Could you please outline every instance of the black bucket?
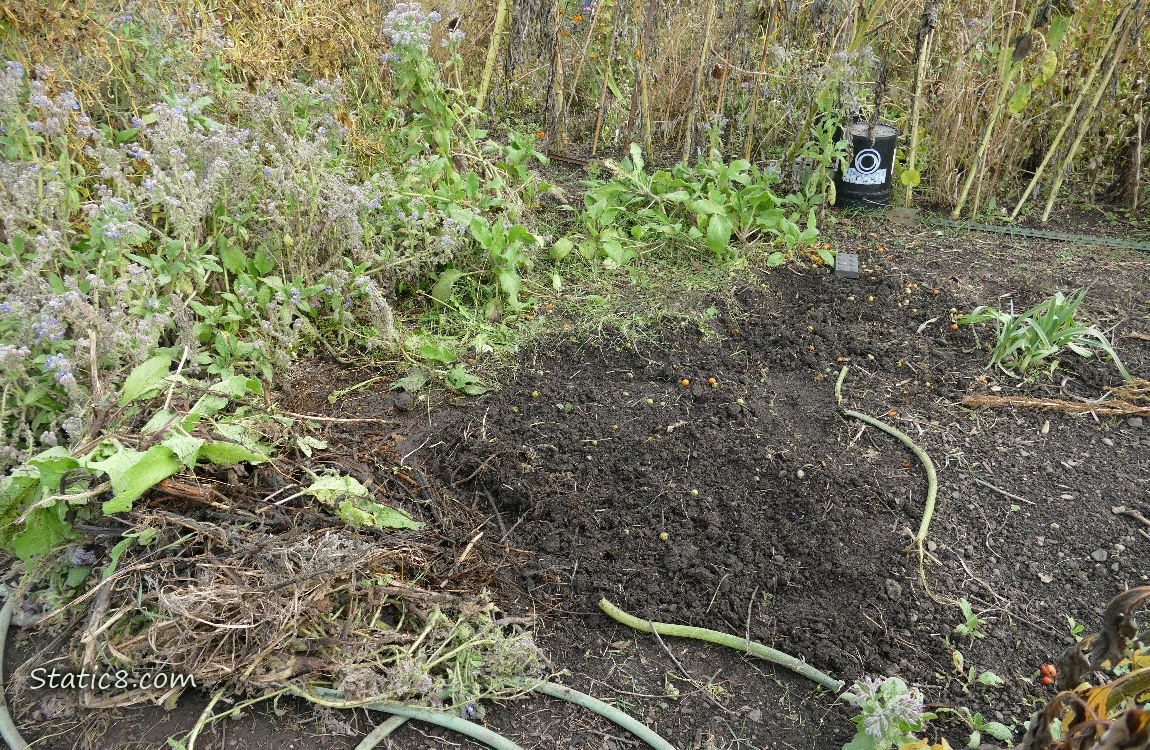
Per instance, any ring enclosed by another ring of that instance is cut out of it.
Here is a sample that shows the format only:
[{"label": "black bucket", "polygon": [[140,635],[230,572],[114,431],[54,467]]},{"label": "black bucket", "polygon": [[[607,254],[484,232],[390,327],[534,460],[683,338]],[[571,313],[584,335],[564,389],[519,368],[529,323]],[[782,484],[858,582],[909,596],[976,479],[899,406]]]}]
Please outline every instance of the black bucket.
[{"label": "black bucket", "polygon": [[884,207],[889,205],[895,149],[899,133],[897,129],[888,125],[877,124],[872,126],[864,121],[847,126],[850,138],[846,173],[841,172],[841,163],[836,169],[834,176],[836,191],[836,206]]}]

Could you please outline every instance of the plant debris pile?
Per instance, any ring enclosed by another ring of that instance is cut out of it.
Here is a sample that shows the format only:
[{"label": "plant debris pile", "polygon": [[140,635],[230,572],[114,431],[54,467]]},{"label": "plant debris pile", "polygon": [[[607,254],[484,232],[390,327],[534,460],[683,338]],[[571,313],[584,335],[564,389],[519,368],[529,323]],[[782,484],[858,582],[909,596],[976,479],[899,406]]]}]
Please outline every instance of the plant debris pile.
[{"label": "plant debris pile", "polygon": [[[62,629],[73,634],[69,656],[76,668],[92,672],[114,669],[191,676],[197,687],[256,697],[319,684],[340,690],[347,699],[435,706],[461,705],[521,691],[514,681],[543,675],[543,661],[525,627],[528,619],[502,618],[484,594],[465,590],[475,583],[473,569],[453,578],[457,591],[427,590],[411,582],[439,569],[439,543],[431,532],[348,526],[297,498],[295,507],[232,501],[225,511],[200,506],[176,512],[172,504],[141,506],[122,519],[128,525],[114,532],[125,539],[100,581],[64,608],[39,619],[38,624],[60,625],[71,612],[83,613],[84,625],[68,624]],[[152,701],[171,707],[187,686],[187,682],[160,689],[100,693],[87,689],[81,699],[86,708],[106,708]],[[82,558],[95,554],[94,545],[71,545],[71,555]],[[17,671],[17,680],[27,679],[28,668],[43,661],[34,657]],[[160,486],[155,494],[175,494],[183,483]],[[256,481],[275,472],[251,472]]]}]

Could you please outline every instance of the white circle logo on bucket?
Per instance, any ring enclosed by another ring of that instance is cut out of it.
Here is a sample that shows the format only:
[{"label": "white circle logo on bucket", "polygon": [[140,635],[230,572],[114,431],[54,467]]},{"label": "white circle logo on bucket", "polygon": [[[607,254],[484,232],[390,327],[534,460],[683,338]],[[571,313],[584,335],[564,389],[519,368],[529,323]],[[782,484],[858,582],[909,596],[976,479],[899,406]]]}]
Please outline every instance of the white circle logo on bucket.
[{"label": "white circle logo on bucket", "polygon": [[862,175],[871,175],[879,169],[881,162],[881,157],[879,153],[876,149],[870,148],[857,153],[854,162],[855,169]]}]

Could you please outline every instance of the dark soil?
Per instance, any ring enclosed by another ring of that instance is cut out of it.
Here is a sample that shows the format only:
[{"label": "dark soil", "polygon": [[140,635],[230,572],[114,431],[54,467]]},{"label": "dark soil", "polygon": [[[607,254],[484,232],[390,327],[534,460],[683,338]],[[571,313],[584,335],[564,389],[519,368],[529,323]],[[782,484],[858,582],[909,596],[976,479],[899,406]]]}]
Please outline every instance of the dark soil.
[{"label": "dark soil", "polygon": [[[638,336],[556,337],[523,354],[518,375],[496,394],[404,412],[411,404],[385,390],[358,392],[341,400],[337,416],[385,416],[405,422],[384,452],[351,426],[333,424],[329,441],[382,476],[398,463],[421,469],[442,500],[442,514],[414,501],[409,509],[445,526],[445,554],[457,555],[478,530],[484,532],[467,565],[496,573],[490,585],[504,609],[538,614],[537,637],[567,684],[625,708],[680,748],[840,748],[854,732],[850,710],[814,684],[773,665],[704,642],[647,636],[614,623],[597,608],[602,596],[639,617],[722,630],[781,649],[848,683],[865,675],[899,675],[937,706],[965,706],[1016,728],[1055,691],[1037,681],[1038,668],[1073,642],[1067,616],[1094,630],[1106,601],[1126,588],[1147,583],[1150,528],[1113,510],[1117,505],[1150,513],[1150,418],[1004,408],[975,411],[959,403],[968,394],[1027,395],[1081,402],[1102,397],[1122,380],[1109,360],[1065,355],[1052,377],[1024,383],[989,369],[969,327],[951,330],[951,311],[987,304],[1023,309],[1056,291],[1092,284],[1081,317],[1104,320],[1129,371],[1150,375],[1150,256],[1101,248],[891,225],[879,218],[854,216],[840,222],[826,238],[837,249],[861,254],[861,278],[837,279],[826,268],[793,266],[745,273],[716,295],[691,301],[704,322],[673,319]],[[486,722],[528,748],[620,748],[637,746],[624,732],[588,713],[537,698],[491,709]],[[922,518],[927,481],[917,458],[897,440],[839,412],[834,382],[845,364],[844,405],[900,428],[931,456],[938,469],[939,490],[923,575],[907,547]],[[297,730],[297,747],[311,746],[302,726],[251,719],[252,727],[204,736],[202,747],[283,747]],[[328,409],[326,394],[372,376],[319,365],[302,374],[287,401],[297,411]],[[405,748],[471,746],[465,741],[408,725],[380,747]],[[967,598],[983,621],[981,638],[959,635],[957,598]],[[965,746],[970,729],[944,716],[927,733]],[[35,737],[34,703],[18,698],[17,720]],[[970,682],[970,668],[1003,678],[997,689]],[[353,747],[358,738],[326,737],[327,747]],[[172,735],[194,721],[199,708],[171,724]],[[478,529],[444,519],[478,517]],[[102,748],[153,746],[103,740]]]}]

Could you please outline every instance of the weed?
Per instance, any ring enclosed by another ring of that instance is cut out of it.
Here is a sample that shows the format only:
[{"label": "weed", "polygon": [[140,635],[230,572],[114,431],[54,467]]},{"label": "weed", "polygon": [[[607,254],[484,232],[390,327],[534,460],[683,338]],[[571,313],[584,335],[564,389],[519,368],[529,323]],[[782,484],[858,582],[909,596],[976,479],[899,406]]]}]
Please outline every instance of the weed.
[{"label": "weed", "polygon": [[970,603],[964,599],[960,599],[957,603],[961,611],[965,621],[954,626],[954,631],[960,635],[973,638],[981,638],[985,637],[985,633],[981,629],[985,622],[974,612]]},{"label": "weed", "polygon": [[986,322],[994,322],[996,329],[990,364],[1009,374],[1023,377],[1030,368],[1047,362],[1050,375],[1058,364],[1057,355],[1065,348],[1083,357],[1091,357],[1095,350],[1102,351],[1112,359],[1124,379],[1132,379],[1105,335],[1095,326],[1078,324],[1074,317],[1087,292],[1083,287],[1065,296],[1060,292],[1020,314],[1002,311],[986,306],[978,306],[968,314],[958,316],[957,323],[972,326]]}]

